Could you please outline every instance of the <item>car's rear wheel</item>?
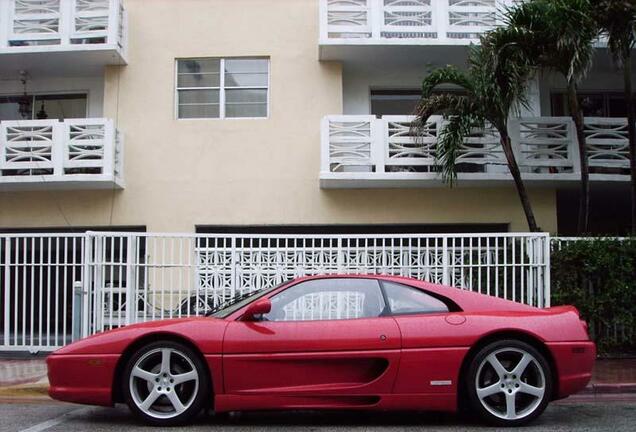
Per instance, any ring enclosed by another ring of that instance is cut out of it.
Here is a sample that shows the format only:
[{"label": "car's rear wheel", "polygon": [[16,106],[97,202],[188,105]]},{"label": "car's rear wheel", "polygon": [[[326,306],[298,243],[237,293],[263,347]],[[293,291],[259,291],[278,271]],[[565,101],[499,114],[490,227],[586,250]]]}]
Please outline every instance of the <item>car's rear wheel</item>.
[{"label": "car's rear wheel", "polygon": [[467,376],[467,385],[472,411],[477,414],[484,420],[490,423],[502,426],[518,426],[533,420],[544,411],[550,399],[552,388],[551,370],[544,356],[531,345],[517,340],[502,340],[487,345],[476,354],[470,365]]},{"label": "car's rear wheel", "polygon": [[132,412],[146,422],[158,426],[169,426],[186,423],[200,412],[209,397],[209,381],[205,365],[199,355],[186,345],[170,341],[158,341],[145,346],[133,354],[126,365],[122,383],[125,399]]}]

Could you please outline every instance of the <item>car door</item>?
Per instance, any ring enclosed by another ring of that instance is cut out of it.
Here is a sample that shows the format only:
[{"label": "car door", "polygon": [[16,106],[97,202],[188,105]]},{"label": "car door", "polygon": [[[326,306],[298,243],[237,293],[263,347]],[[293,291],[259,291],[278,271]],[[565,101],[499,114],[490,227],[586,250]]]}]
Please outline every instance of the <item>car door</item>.
[{"label": "car door", "polygon": [[266,396],[270,402],[277,397],[282,397],[279,403],[294,407],[363,405],[377,402],[379,395],[390,393],[396,376],[400,352],[401,338],[397,324],[392,317],[384,315],[386,305],[377,280],[361,278],[323,278],[303,281],[271,296],[272,310],[259,321],[233,321],[227,325],[223,347],[224,386],[226,395]]},{"label": "car door", "polygon": [[[452,310],[451,302],[420,289],[399,283],[383,281],[382,285],[390,311],[398,324],[402,338],[401,365],[394,389],[395,394],[450,395],[454,396],[457,389],[457,380],[463,359],[469,348],[460,344],[462,327],[466,320],[463,313]],[[442,403],[442,398],[435,401]]]}]

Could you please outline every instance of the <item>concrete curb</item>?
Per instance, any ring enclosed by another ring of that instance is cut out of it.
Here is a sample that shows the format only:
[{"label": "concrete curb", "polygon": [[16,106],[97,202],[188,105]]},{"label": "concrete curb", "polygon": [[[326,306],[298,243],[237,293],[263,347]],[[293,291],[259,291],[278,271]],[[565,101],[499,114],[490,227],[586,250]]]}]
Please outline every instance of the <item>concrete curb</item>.
[{"label": "concrete curb", "polygon": [[0,398],[6,399],[7,398],[48,398],[48,392],[49,384],[47,379],[43,378],[42,380],[25,384],[16,384],[18,385],[0,387]]},{"label": "concrete curb", "polygon": [[636,383],[595,383],[587,386],[580,394],[632,394],[636,393]]}]

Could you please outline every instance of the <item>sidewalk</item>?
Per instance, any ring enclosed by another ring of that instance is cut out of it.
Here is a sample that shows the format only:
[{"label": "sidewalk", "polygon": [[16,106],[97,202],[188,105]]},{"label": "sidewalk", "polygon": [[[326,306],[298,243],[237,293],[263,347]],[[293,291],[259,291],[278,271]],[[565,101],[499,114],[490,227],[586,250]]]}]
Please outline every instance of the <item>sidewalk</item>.
[{"label": "sidewalk", "polygon": [[[28,359],[6,359],[0,358],[0,399],[28,397],[47,397],[48,383],[46,375],[46,366],[44,358]],[[597,396],[621,394],[629,394],[636,395],[636,359],[625,359],[609,360],[597,360],[593,373],[593,379],[581,395],[588,398]]]}]

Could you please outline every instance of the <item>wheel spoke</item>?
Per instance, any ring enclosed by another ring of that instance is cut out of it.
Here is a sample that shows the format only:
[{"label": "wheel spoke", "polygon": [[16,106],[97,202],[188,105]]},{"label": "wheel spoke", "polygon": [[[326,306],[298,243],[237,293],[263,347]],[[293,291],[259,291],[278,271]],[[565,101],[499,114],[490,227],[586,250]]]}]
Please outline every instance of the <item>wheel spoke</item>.
[{"label": "wheel spoke", "polygon": [[157,399],[160,395],[160,394],[155,387],[146,398],[139,406],[142,410],[146,411],[149,410],[152,405]]},{"label": "wheel spoke", "polygon": [[185,409],[185,407],[179,398],[176,392],[175,391],[171,391],[167,393],[166,394],[166,395],[177,413],[182,413]]},{"label": "wheel spoke", "polygon": [[180,374],[172,376],[174,380],[174,385],[189,381],[196,380],[198,379],[198,375],[196,371],[194,370]]},{"label": "wheel spoke", "polygon": [[158,376],[158,374],[155,374],[142,369],[138,366],[134,366],[132,373],[133,376],[149,382],[153,382],[154,385],[154,381]]},{"label": "wheel spoke", "polygon": [[497,358],[495,354],[494,353],[489,355],[486,359],[492,366],[499,377],[501,379],[502,379],[504,375],[508,373],[508,372],[500,362]]},{"label": "wheel spoke", "polygon": [[544,395],[545,390],[544,387],[536,387],[526,383],[521,382],[518,390],[519,392],[531,395],[540,398]]},{"label": "wheel spoke", "polygon": [[169,349],[165,349],[165,348],[161,350],[162,357],[161,366],[161,370],[160,368],[161,373],[170,373],[170,362],[171,350]]},{"label": "wheel spoke", "polygon": [[528,365],[532,362],[533,358],[533,357],[526,353],[524,353],[518,364],[515,367],[512,372],[514,374],[518,377],[520,378],[525,371]]},{"label": "wheel spoke", "polygon": [[506,417],[510,419],[514,419],[516,416],[516,397],[515,393],[506,393]]},{"label": "wheel spoke", "polygon": [[487,387],[477,389],[477,394],[480,399],[483,399],[487,397],[495,394],[501,392],[500,382],[491,385]]}]

